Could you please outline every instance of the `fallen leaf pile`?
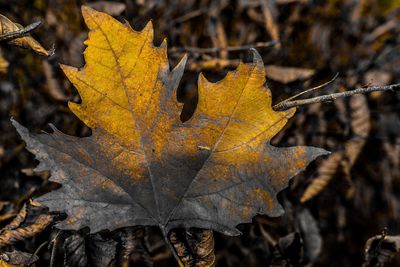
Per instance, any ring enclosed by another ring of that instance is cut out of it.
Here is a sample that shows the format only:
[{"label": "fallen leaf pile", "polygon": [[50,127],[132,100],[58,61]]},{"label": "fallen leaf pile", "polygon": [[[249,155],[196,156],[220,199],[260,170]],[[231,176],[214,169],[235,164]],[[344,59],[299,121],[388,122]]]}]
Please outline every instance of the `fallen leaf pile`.
[{"label": "fallen leaf pile", "polygon": [[90,31],[85,52],[86,66],[80,69],[62,65],[63,71],[78,90],[82,100],[81,104],[69,103],[70,110],[92,129],[91,137],[80,138],[65,135],[52,126],[54,133],[33,134],[13,120],[13,123],[31,151],[40,162],[35,171],[51,170],[50,180],[62,184],[61,188],[41,196],[37,200],[54,211],[65,211],[69,217],[58,224],[58,228],[74,230],[90,226],[91,232],[137,225],[151,225],[160,227],[164,234],[174,228],[198,227],[219,231],[228,235],[240,234],[236,227],[240,223],[250,222],[255,214],[281,215],[283,210],[277,200],[276,194],[287,186],[289,179],[305,168],[315,157],[326,154],[326,150],[310,147],[294,147],[278,148],[270,145],[271,138],[278,133],[295,113],[295,109],[277,112],[271,108],[271,92],[264,86],[266,73],[262,60],[257,51],[253,50],[253,62],[240,64],[236,70],[228,73],[223,80],[212,84],[201,74],[198,82],[199,100],[196,111],[191,119],[183,123],[180,119],[181,106],[176,99],[176,90],[184,70],[186,57],[171,71],[168,63],[166,41],[158,47],[153,46],[153,31],[151,22],[140,33],[103,13],[84,6],[83,16]]}]

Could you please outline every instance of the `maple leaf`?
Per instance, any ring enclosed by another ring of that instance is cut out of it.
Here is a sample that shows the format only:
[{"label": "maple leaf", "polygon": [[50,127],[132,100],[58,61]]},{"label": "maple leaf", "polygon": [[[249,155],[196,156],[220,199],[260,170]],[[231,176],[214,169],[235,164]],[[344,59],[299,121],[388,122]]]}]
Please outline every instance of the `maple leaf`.
[{"label": "maple leaf", "polygon": [[140,33],[105,14],[83,6],[83,16],[90,30],[85,53],[86,66],[80,70],[66,66],[62,66],[65,73],[78,90],[82,99],[82,104],[70,103],[70,109],[87,125],[92,128],[92,137],[80,138],[65,135],[52,126],[54,132],[50,134],[33,134],[13,120],[15,126],[30,150],[40,162],[37,171],[50,170],[52,174],[50,180],[62,184],[60,189],[43,195],[37,200],[54,211],[65,211],[69,218],[57,225],[63,229],[78,229],[88,226],[93,233],[103,229],[113,230],[117,228],[138,225],[157,225],[166,233],[172,228],[185,227],[196,227],[212,229],[231,235],[241,233],[235,228],[239,223],[250,222],[255,214],[281,215],[283,210],[276,198],[277,193],[287,186],[289,179],[306,167],[309,162],[319,155],[326,154],[326,150],[310,147],[275,148],[268,143],[272,137],[282,129],[296,109],[278,112],[271,108],[271,93],[265,86],[265,69],[260,55],[253,49],[254,58],[252,63],[241,64],[221,81],[212,84],[201,75],[198,82],[199,100],[196,111],[191,119],[183,123],[180,119],[180,107],[176,99],[176,89],[183,73],[186,57],[171,71],[169,66],[165,41],[158,47],[153,46],[153,30],[150,22]]}]

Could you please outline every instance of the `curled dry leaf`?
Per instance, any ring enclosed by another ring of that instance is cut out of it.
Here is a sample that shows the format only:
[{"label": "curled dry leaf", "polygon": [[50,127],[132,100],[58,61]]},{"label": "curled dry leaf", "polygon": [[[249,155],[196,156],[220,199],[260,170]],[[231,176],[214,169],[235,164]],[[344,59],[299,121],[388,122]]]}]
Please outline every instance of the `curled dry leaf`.
[{"label": "curled dry leaf", "polygon": [[[29,48],[41,55],[47,56],[51,55],[50,54],[47,50],[43,48],[41,44],[28,34],[28,35],[9,41],[9,43],[18,46],[26,48]],[[13,22],[6,17],[0,14],[0,34],[4,34],[21,30],[24,28],[20,25]]]},{"label": "curled dry leaf", "polygon": [[18,228],[22,223],[25,219],[27,214],[27,208],[25,204],[23,206],[15,218],[7,225],[2,229],[0,230],[0,234],[6,230],[12,230]]},{"label": "curled dry leaf", "polygon": [[188,230],[172,230],[169,238],[176,251],[176,252],[180,259],[183,266],[188,267],[192,266],[201,267],[211,267],[215,266],[215,262],[216,260],[214,252],[214,243],[213,232],[212,230],[196,229],[192,229]]},{"label": "curled dry leaf", "polygon": [[344,144],[344,152],[335,152],[322,162],[317,172],[318,174],[316,178],[314,178],[301,197],[300,202],[303,203],[311,199],[324,190],[324,189],[332,179],[339,167],[343,168],[345,174],[350,175],[350,170],[358,157],[365,143],[371,129],[370,118],[370,114],[366,97],[363,95],[355,95],[350,98],[351,126],[353,137]]},{"label": "curled dry leaf", "polygon": [[336,172],[340,164],[343,157],[342,153],[338,152],[335,152],[322,162],[317,171],[317,175],[306,188],[300,200],[301,203],[304,203],[319,194],[328,184],[331,180],[333,176]]},{"label": "curled dry leaf", "polygon": [[144,238],[145,234],[144,227],[129,227],[121,229],[117,232],[117,236],[119,241],[120,246],[118,258],[120,265],[127,265],[132,259],[134,263],[142,266],[142,264],[145,266],[152,266],[153,262],[146,246]]},{"label": "curled dry leaf", "polygon": [[36,262],[39,258],[35,255],[30,254],[25,252],[15,250],[10,252],[5,252],[1,254],[0,255],[0,267],[10,267],[15,266],[13,267],[19,266],[23,267],[24,266],[29,266]]},{"label": "curled dry leaf", "polygon": [[104,239],[100,234],[88,235],[77,233],[67,238],[64,243],[64,262],[65,266],[73,267],[88,266],[93,266],[98,267],[109,266],[110,262],[115,258],[117,242],[111,239]]},{"label": "curled dry leaf", "polygon": [[276,249],[273,254],[273,257],[271,261],[271,267],[290,266],[300,266],[303,256],[303,250],[301,237],[299,233],[294,232],[280,238],[279,239],[276,245]]},{"label": "curled dry leaf", "polygon": [[350,98],[351,124],[351,128],[354,136],[350,140],[345,143],[345,154],[349,163],[350,169],[354,164],[360,153],[365,143],[371,129],[370,117],[370,113],[366,97],[363,95],[355,95]]},{"label": "curled dry leaf", "polygon": [[365,257],[363,267],[382,267],[386,264],[390,262],[400,251],[400,236],[381,235],[377,235],[368,239],[365,245]]},{"label": "curled dry leaf", "polygon": [[322,149],[311,147],[294,147],[278,148],[270,145],[271,138],[278,133],[295,113],[295,109],[277,112],[271,108],[271,92],[265,86],[265,69],[260,55],[253,49],[254,58],[252,63],[242,64],[218,83],[210,83],[202,74],[199,79],[199,101],[193,117],[184,123],[179,120],[180,106],[176,99],[176,90],[184,69],[186,57],[171,71],[169,66],[165,41],[159,48],[153,45],[153,30],[150,22],[140,33],[108,15],[83,6],[83,16],[90,30],[84,55],[87,64],[81,70],[63,65],[64,72],[77,88],[82,98],[82,104],[69,103],[70,110],[92,129],[92,137],[80,138],[65,135],[53,127],[54,133],[35,135],[13,120],[13,123],[31,151],[41,163],[35,170],[51,170],[50,180],[62,184],[61,188],[36,199],[54,211],[65,211],[70,217],[57,225],[62,229],[79,229],[86,226],[95,232],[105,229],[113,230],[122,227],[141,225],[159,226],[166,236],[170,229],[196,227],[216,230],[229,235],[240,234],[236,227],[239,223],[250,222],[255,214],[282,215],[283,209],[277,201],[277,193],[287,186],[289,179],[305,168],[315,157],[328,153]]},{"label": "curled dry leaf", "polygon": [[[0,48],[0,73],[7,73],[8,68],[9,64],[9,63],[4,57],[3,51]],[[1,157],[1,153],[0,155]]]},{"label": "curled dry leaf", "polygon": [[34,223],[30,224],[30,225],[10,230],[4,230],[0,235],[0,248],[5,246],[10,245],[18,241],[33,237],[34,236],[43,231],[53,220],[52,216],[47,214],[43,214],[38,216]]},{"label": "curled dry leaf", "polygon": [[313,263],[317,260],[319,255],[322,250],[323,242],[317,222],[308,209],[303,209],[298,212],[297,218],[298,229],[302,236],[304,247],[304,255],[306,259]]},{"label": "curled dry leaf", "polygon": [[47,91],[52,98],[56,100],[64,101],[68,99],[67,95],[65,93],[60,85],[58,80],[54,77],[54,73],[53,68],[50,64],[49,62],[44,60],[42,63],[43,65],[43,70],[46,80]]}]

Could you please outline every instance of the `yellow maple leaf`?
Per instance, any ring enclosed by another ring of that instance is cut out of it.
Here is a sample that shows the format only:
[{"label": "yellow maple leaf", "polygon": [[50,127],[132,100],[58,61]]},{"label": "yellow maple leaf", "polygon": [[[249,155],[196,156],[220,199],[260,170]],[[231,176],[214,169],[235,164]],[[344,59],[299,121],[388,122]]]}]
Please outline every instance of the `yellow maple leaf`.
[{"label": "yellow maple leaf", "polygon": [[51,180],[63,184],[61,188],[37,199],[52,210],[66,211],[70,218],[57,226],[66,229],[77,229],[87,226],[94,232],[101,230],[137,225],[158,225],[165,233],[176,227],[198,227],[212,229],[228,234],[237,234],[236,224],[250,221],[258,213],[273,216],[281,215],[283,211],[276,198],[276,194],[287,186],[289,179],[306,167],[309,162],[327,152],[319,148],[306,147],[275,148],[268,143],[272,137],[283,128],[296,109],[277,112],[271,108],[271,93],[265,86],[265,69],[260,55],[253,49],[253,62],[239,65],[237,69],[217,83],[211,83],[201,75],[199,79],[199,101],[193,118],[183,123],[179,120],[180,108],[176,99],[176,90],[184,69],[186,57],[171,71],[168,63],[166,41],[159,47],[153,46],[153,30],[150,22],[141,32],[135,31],[106,14],[84,7],[83,16],[90,30],[85,53],[86,66],[82,69],[62,66],[65,73],[78,90],[82,98],[82,104],[70,103],[70,109],[92,129],[92,136],[85,138],[66,136],[54,128],[54,134],[32,135],[23,127],[13,122],[29,148],[41,162],[37,170],[51,169],[52,173]]}]

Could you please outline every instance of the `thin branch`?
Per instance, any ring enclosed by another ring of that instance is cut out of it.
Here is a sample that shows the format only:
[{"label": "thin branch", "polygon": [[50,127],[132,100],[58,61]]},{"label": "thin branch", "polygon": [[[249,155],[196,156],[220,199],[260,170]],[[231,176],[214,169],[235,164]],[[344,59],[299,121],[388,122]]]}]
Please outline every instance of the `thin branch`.
[{"label": "thin branch", "polygon": [[309,104],[318,103],[330,102],[343,97],[348,97],[357,94],[364,94],[377,91],[392,91],[396,90],[400,88],[400,83],[386,86],[375,86],[363,88],[359,88],[354,90],[337,93],[315,97],[307,99],[298,100],[290,101],[283,101],[273,106],[273,110],[280,111],[290,109],[290,108]]},{"label": "thin branch", "polygon": [[40,20],[39,22],[35,22],[17,31],[10,32],[6,33],[0,35],[0,41],[10,41],[15,39],[20,38],[28,34],[32,31],[39,27],[41,24]]},{"label": "thin branch", "polygon": [[335,73],[337,74],[329,81],[315,87],[311,88],[299,93],[299,94],[293,96],[288,98],[288,99],[281,101],[284,102],[290,101],[292,100],[299,97],[300,96],[307,93],[314,91],[323,87],[331,83],[338,77],[339,73]]},{"label": "thin branch", "polygon": [[279,42],[275,41],[272,41],[268,42],[260,42],[255,44],[239,46],[233,46],[222,48],[217,47],[211,48],[188,47],[176,48],[172,48],[171,51],[173,53],[182,53],[180,52],[197,53],[203,54],[208,53],[214,53],[218,52],[222,50],[227,51],[231,51],[229,52],[236,51],[248,50],[251,48],[265,48],[272,47],[279,43]]}]

